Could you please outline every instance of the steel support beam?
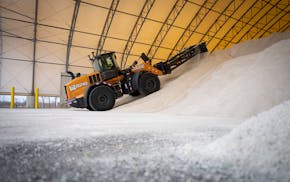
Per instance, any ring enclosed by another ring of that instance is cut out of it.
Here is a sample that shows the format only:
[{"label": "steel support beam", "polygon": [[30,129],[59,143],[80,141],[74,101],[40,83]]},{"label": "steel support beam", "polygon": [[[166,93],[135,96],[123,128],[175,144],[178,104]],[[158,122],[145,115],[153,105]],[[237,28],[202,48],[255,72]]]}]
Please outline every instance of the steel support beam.
[{"label": "steel support beam", "polygon": [[204,8],[207,2],[207,0],[205,0],[203,4],[201,5],[199,9],[195,15],[191,20],[190,22],[184,30],[182,34],[174,46],[172,50],[169,54],[168,58],[170,58],[175,50],[179,48],[180,47],[182,47],[183,43],[183,37],[187,35],[191,28],[195,24],[197,20],[196,20],[198,16],[202,9],[203,8]]},{"label": "steel support beam", "polygon": [[[283,8],[281,8],[277,6],[276,8],[282,11],[282,12],[289,13],[288,11]],[[269,3],[271,6],[275,6],[273,3],[269,2]],[[261,1],[267,2],[267,0],[263,0]],[[288,0],[288,4],[286,5],[285,3],[286,6],[289,5],[289,0]]]},{"label": "steel support beam", "polygon": [[[1,78],[3,78],[2,73],[2,69],[3,69],[2,65],[2,61],[3,49],[3,33],[0,31],[0,88],[2,85],[1,80],[2,82]],[[1,30],[2,30],[2,19],[0,16],[0,30]]]},{"label": "steel support beam", "polygon": [[[3,52],[3,32],[1,31],[2,29],[2,19],[0,16],[0,59],[1,59]],[[0,73],[1,71],[1,61],[0,63]],[[1,77],[1,73],[0,75]],[[1,78],[0,80],[1,82]]]},{"label": "steel support beam", "polygon": [[71,25],[69,33],[68,41],[67,45],[66,60],[66,70],[64,71],[68,72],[69,70],[68,71],[69,66],[70,52],[72,46],[72,42],[75,29],[75,27],[77,19],[79,9],[80,5],[80,0],[76,0],[75,3],[73,14],[72,18]]},{"label": "steel support beam", "polygon": [[34,11],[35,9],[34,24],[34,28],[33,45],[33,57],[32,74],[32,87],[31,92],[34,96],[35,87],[34,89],[35,85],[35,75],[36,59],[36,52],[37,36],[37,29],[38,13],[38,0],[35,0],[35,7]]},{"label": "steel support beam", "polygon": [[[279,24],[279,30],[283,29],[283,26],[281,29],[280,23],[282,19],[286,16],[289,16],[289,12],[288,14],[285,10],[286,9],[290,6],[288,5],[289,6],[285,6],[285,8],[281,9],[281,13],[276,16],[279,16],[281,14],[282,16],[272,23],[272,25],[267,28],[267,31],[265,31],[257,38],[260,38],[264,36],[265,34],[266,33],[272,29],[278,22]],[[260,33],[258,30],[257,33],[251,38],[255,38],[258,34],[259,33]],[[290,22],[288,22],[284,24],[284,26],[286,25],[290,25],[288,23]],[[282,13],[283,13],[285,14],[282,15]],[[273,18],[272,20],[274,20]]]},{"label": "steel support beam", "polygon": [[[228,21],[245,2],[246,1],[236,0],[232,0],[226,7],[222,13],[218,16],[215,22],[215,23],[212,24],[207,31],[202,37],[199,41],[200,42],[205,40],[202,40],[206,37],[208,37],[208,40],[206,40],[208,46],[212,40],[216,37],[217,33],[221,31],[224,26]],[[219,22],[223,22],[222,23],[220,26]],[[213,32],[213,35],[211,35],[209,34]],[[228,16],[224,16],[225,13]],[[215,28],[215,30],[212,29]]]},{"label": "steel support beam", "polygon": [[[33,39],[29,38],[23,37],[9,33],[6,33],[9,35],[3,35],[3,37],[8,37],[17,38],[30,41],[33,41]],[[37,39],[37,42],[40,42],[52,44],[56,44],[60,45],[67,46],[67,44],[59,42],[49,41],[45,40]],[[73,45],[72,43],[71,47],[75,47],[84,49],[95,50],[95,48],[93,47],[89,47],[85,46]],[[165,59],[156,58],[154,59],[163,61]],[[130,54],[133,56],[139,56],[141,55],[134,54]],[[121,52],[115,51],[116,53],[121,54],[123,53]],[[4,31],[2,31],[2,32],[6,32]],[[1,30],[0,31],[1,33]]]},{"label": "steel support beam", "polygon": [[[87,2],[81,1],[81,3],[86,5],[93,6],[97,8],[106,9],[104,10],[109,10],[110,8],[103,6]],[[118,13],[130,16],[137,18],[138,18],[139,15],[138,15],[131,13],[119,10],[116,10],[117,13],[118,11]],[[162,24],[164,22],[159,20],[158,20],[147,17],[146,20],[149,20],[153,22]],[[183,27],[175,25],[173,25],[173,27],[183,29]],[[72,0],[74,1],[76,0]]]},{"label": "steel support beam", "polygon": [[[83,4],[84,4],[92,6],[103,9],[108,10],[110,9],[107,7],[95,4],[83,1],[80,2]],[[138,16],[138,15],[131,13],[119,10],[116,10],[116,12],[127,15],[132,16],[137,18]],[[164,22],[154,19],[148,17],[147,20],[148,20],[158,23],[162,23]],[[206,7],[204,8],[210,10],[218,14],[222,13],[218,11],[217,10]],[[193,1],[189,0],[187,0],[189,4],[190,3],[198,6],[201,6],[201,4],[199,4]],[[184,29],[184,27],[176,26],[178,25],[173,25],[172,27],[183,29]],[[239,20],[236,18],[232,17],[233,20]],[[197,32],[201,34],[203,33],[201,32]],[[224,16],[226,16],[225,13]],[[72,0],[75,1],[77,0]]]},{"label": "steel support beam", "polygon": [[[46,27],[49,28],[53,28],[61,30],[70,31],[70,29],[69,28],[61,27],[50,25],[39,23],[38,22],[38,26]],[[31,24],[33,24],[33,22],[23,20],[7,17],[0,16],[0,18],[2,18],[8,20],[21,22]],[[78,30],[74,30],[74,32],[80,33],[82,34],[95,36],[100,37],[101,35],[99,34],[88,32]],[[106,38],[110,38],[111,39],[120,41],[127,42],[127,39],[117,38],[119,37],[106,36]],[[135,43],[137,43],[143,45],[151,46],[151,44],[142,42],[135,41]],[[171,48],[165,47],[160,46],[165,49],[171,50]],[[200,32],[199,34],[201,34]],[[95,48],[94,49],[95,51]]]},{"label": "steel support beam", "polygon": [[24,14],[18,12],[14,10],[10,9],[6,7],[4,7],[0,5],[0,9],[4,9],[5,10],[16,14],[27,18],[33,20],[35,19],[31,17]]},{"label": "steel support beam", "polygon": [[[33,42],[33,38],[27,38],[17,35],[13,33],[11,33],[7,31],[1,30],[0,28],[0,32],[1,36],[6,37],[10,37],[22,39],[28,40]],[[4,33],[6,34],[3,34]]]},{"label": "steel support beam", "polygon": [[[168,57],[169,58],[172,56],[174,51],[179,51],[183,49],[186,45],[189,40],[195,32],[197,28],[198,28],[200,24],[210,11],[210,9],[214,7],[217,2],[218,1],[212,0],[214,1],[208,0],[206,0],[202,5],[201,7],[192,19],[182,34],[179,39],[174,46]],[[208,6],[209,4],[210,8],[204,8]]]},{"label": "steel support beam", "polygon": [[[95,4],[90,3],[82,1],[81,2],[81,3],[87,5],[102,9],[109,10],[109,8]],[[137,15],[130,13],[118,10],[115,11],[118,12],[118,13],[134,17],[138,18],[138,15]],[[163,22],[159,20],[154,19],[147,17],[146,20],[150,20],[150,21],[158,23],[163,24]],[[172,25],[172,27],[177,28],[183,30],[186,28],[176,25]],[[201,32],[196,31],[195,33],[202,35],[205,35],[203,34],[205,33]],[[202,6],[198,4],[197,3],[191,2],[188,0],[187,1],[198,6]],[[217,13],[221,13],[220,12],[213,10],[209,9],[211,8],[205,8],[208,9]],[[117,38],[112,37],[111,38],[115,39]],[[76,0],[72,0],[74,1]],[[235,19],[234,17],[233,19]]]},{"label": "steel support beam", "polygon": [[159,48],[167,34],[171,28],[173,24],[184,7],[187,2],[187,0],[177,0],[171,10],[167,17],[163,23],[158,33],[155,37],[154,41],[153,41],[151,46],[147,54],[153,60]]},{"label": "steel support beam", "polygon": [[[7,57],[2,57],[2,61],[11,61],[9,60],[14,61],[29,62],[33,63],[33,62],[32,58],[31,60],[27,59],[25,59],[11,58]],[[62,63],[49,62],[43,61],[36,61],[38,63],[47,64],[54,65],[58,65],[63,66],[66,64]],[[73,64],[69,65],[73,67],[84,68],[92,68],[87,66],[71,65]]]},{"label": "steel support beam", "polygon": [[[38,23],[38,26],[51,28],[55,28],[56,29],[70,31],[70,29],[68,28],[62,27],[51,25],[40,23]],[[8,20],[16,21],[31,24],[33,24],[33,22],[19,19],[9,17],[1,16],[0,17],[0,18]],[[80,33],[82,34],[96,36],[100,37],[102,35],[98,34],[84,31],[76,30],[74,30],[74,32]],[[110,38],[111,39],[120,41],[127,42],[127,39],[117,38],[119,37],[106,36],[106,38]],[[143,45],[151,46],[152,45],[148,43],[140,42],[136,41],[135,43],[137,43]],[[186,28],[181,28],[183,27],[173,25],[172,27],[178,28],[179,29],[183,30]],[[165,49],[169,50],[173,50],[172,49],[168,47],[161,46],[159,47]],[[204,33],[196,31],[195,33],[202,35],[204,35]],[[145,20],[149,20],[148,18]],[[215,38],[218,39],[220,38]],[[96,49],[95,47],[94,50]]]},{"label": "steel support beam", "polygon": [[126,43],[125,48],[124,48],[121,60],[121,68],[125,68],[126,66],[127,60],[129,55],[130,55],[132,48],[135,43],[137,38],[144,23],[152,7],[155,2],[155,0],[146,0],[141,10],[133,28]]},{"label": "steel support beam", "polygon": [[[273,9],[283,0],[279,0],[281,1],[276,2],[274,6],[273,6],[268,10],[267,10],[265,14],[262,15],[264,16],[260,16],[260,17],[256,22],[255,24],[257,24],[266,16],[267,16],[268,13],[272,11],[272,9]],[[245,36],[249,35],[249,31],[250,33],[251,31],[254,27],[255,26],[251,26],[250,29],[248,29],[246,33],[243,34],[237,42],[240,42]],[[266,5],[269,4],[270,0],[269,2],[266,2]],[[258,31],[261,31],[261,29],[258,29]]]},{"label": "steel support beam", "polygon": [[[280,30],[280,32],[284,32],[288,30],[289,28],[289,24],[287,22]],[[289,17],[289,14],[288,15]]]},{"label": "steel support beam", "polygon": [[230,6],[234,5],[235,7],[235,0],[232,0],[231,2],[227,4],[227,5],[221,13],[219,14],[214,23],[213,22],[207,30],[205,34],[205,35],[202,36],[201,39],[200,38],[198,42],[202,41],[204,38],[204,37],[208,35],[211,30],[214,26],[218,26],[217,25],[220,20],[220,19],[225,12],[226,14],[226,12]]},{"label": "steel support beam", "polygon": [[[252,7],[248,9],[240,16],[239,20],[234,23],[230,29],[229,27],[229,29],[224,35],[221,39],[215,46],[211,51],[212,52],[217,48],[218,48],[221,43],[224,42],[225,42],[225,38],[227,37],[229,33],[232,33],[232,39],[229,41],[233,41],[233,37],[239,33],[242,29],[241,26],[238,32],[235,32],[235,27],[239,24],[237,23],[241,23],[243,18],[248,14],[250,14],[252,17],[252,13],[251,12],[253,8],[257,8],[255,7],[260,1],[261,0],[256,0],[252,5]],[[244,23],[243,24],[244,26]]]},{"label": "steel support beam", "polygon": [[[218,10],[212,9],[205,7],[205,9],[209,9],[210,11],[218,14],[222,14],[224,16],[229,16],[224,13],[219,12]],[[244,21],[238,18],[232,17],[230,18],[237,21],[240,21],[242,23],[246,23]],[[188,2],[196,5],[200,6],[198,3],[188,0]],[[250,25],[255,26],[257,25],[253,24],[249,23],[251,24]],[[267,0],[262,0],[265,1]],[[242,1],[244,0],[240,0]]]},{"label": "steel support beam", "polygon": [[96,54],[100,54],[102,53],[106,38],[110,29],[112,22],[118,6],[120,1],[121,0],[112,0],[112,2],[108,13],[103,28],[98,44],[96,51]]}]

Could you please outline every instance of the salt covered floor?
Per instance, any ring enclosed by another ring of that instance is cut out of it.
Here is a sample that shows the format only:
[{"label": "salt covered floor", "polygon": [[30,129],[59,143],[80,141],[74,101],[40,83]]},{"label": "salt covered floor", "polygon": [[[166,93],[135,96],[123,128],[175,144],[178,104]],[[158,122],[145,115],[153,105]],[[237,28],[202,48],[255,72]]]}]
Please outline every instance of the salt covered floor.
[{"label": "salt covered floor", "polygon": [[83,110],[66,110],[62,109],[40,110],[25,109],[13,110],[4,109],[0,110],[1,121],[0,126],[0,181],[33,181],[37,180],[62,181],[180,181],[288,181],[290,177],[290,147],[289,143],[290,125],[290,100],[256,116],[244,121],[231,118],[179,116],[167,116],[158,114],[134,113],[125,114],[108,112],[91,112]]},{"label": "salt covered floor", "polygon": [[1,181],[14,181],[18,179],[33,180],[46,179],[59,181],[63,179],[81,181],[110,181],[114,180],[123,181],[146,181],[150,179],[159,181],[193,179],[197,180],[211,178],[232,179],[232,175],[218,166],[214,166],[201,162],[200,154],[194,154],[187,149],[187,145],[193,146],[197,149],[206,145],[229,132],[233,127],[233,123],[238,122],[227,118],[208,118],[174,117],[161,116],[156,114],[116,114],[112,116],[110,112],[99,113],[82,110],[30,110],[26,109],[17,111],[7,110],[0,110],[2,118],[0,134],[0,155],[1,175]]},{"label": "salt covered floor", "polygon": [[162,87],[160,91],[145,97],[134,98],[126,96],[118,100],[114,109],[106,112],[92,112],[81,109],[0,109],[0,181],[139,181],[290,181],[290,64],[290,31],[280,34],[274,34],[270,37],[254,41],[250,41],[234,46],[230,49],[213,53],[209,55],[205,54],[195,58],[181,67],[172,74],[161,78]]}]

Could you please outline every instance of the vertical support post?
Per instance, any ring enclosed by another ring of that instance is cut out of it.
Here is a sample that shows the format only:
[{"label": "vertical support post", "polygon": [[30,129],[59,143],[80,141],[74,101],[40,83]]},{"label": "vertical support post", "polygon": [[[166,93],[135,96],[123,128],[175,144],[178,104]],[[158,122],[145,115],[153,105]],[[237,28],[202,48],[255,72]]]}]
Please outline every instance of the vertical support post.
[{"label": "vertical support post", "polygon": [[15,88],[13,85],[11,88],[11,96],[10,107],[11,109],[15,107],[15,98],[14,100],[15,96]]},{"label": "vertical support post", "polygon": [[[1,77],[3,77],[2,74],[2,62],[3,48],[3,38],[2,31],[0,31],[0,88],[2,83]],[[0,30],[2,30],[2,18],[0,17],[0,26]],[[0,11],[0,15],[1,17],[2,16],[1,13]]]},{"label": "vertical support post", "polygon": [[70,53],[72,45],[73,36],[74,32],[77,19],[79,9],[81,0],[76,0],[75,3],[74,11],[73,14],[72,18],[71,25],[69,33],[68,41],[67,45],[66,60],[66,72],[70,71],[69,70],[69,65]]},{"label": "vertical support post", "polygon": [[34,42],[33,47],[33,61],[32,76],[32,94],[34,95],[35,79],[35,71],[36,55],[36,50],[37,36],[36,38],[37,34],[37,28],[38,12],[38,0],[35,0],[35,10],[34,25],[34,31],[33,44]]},{"label": "vertical support post", "polygon": [[36,88],[35,91],[35,100],[34,98],[35,102],[35,109],[39,108],[39,98],[38,100],[39,94],[39,88]]}]

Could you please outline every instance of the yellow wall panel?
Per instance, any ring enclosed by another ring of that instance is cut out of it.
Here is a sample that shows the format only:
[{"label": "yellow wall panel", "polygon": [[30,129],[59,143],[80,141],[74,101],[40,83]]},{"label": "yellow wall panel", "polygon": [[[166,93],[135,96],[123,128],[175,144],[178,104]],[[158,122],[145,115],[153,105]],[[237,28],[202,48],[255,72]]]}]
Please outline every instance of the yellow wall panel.
[{"label": "yellow wall panel", "polygon": [[127,14],[116,13],[113,20],[110,28],[108,36],[109,35],[115,37],[124,39],[128,39],[128,38],[133,27],[137,18],[136,17],[125,15]]},{"label": "yellow wall panel", "polygon": [[38,42],[36,46],[36,51],[37,49],[36,56],[37,61],[52,63],[65,64],[66,53],[66,49],[67,50],[65,45],[54,44],[52,43]]},{"label": "yellow wall panel", "polygon": [[191,20],[196,14],[200,7],[201,6],[198,6],[194,4],[188,2],[184,7],[183,9],[177,18],[174,24],[175,25],[181,27],[186,28],[191,21]]},{"label": "yellow wall panel", "polygon": [[150,46],[148,45],[141,44],[137,43],[135,43],[132,49],[131,54],[140,55],[144,52],[146,54],[149,50]]},{"label": "yellow wall panel", "polygon": [[76,32],[74,32],[74,36],[73,39],[72,44],[75,45],[81,46],[95,48],[96,50],[98,43],[100,37],[98,36],[87,34]]},{"label": "yellow wall panel", "polygon": [[171,50],[166,49],[162,48],[159,48],[155,56],[155,59],[161,59],[166,60],[168,56],[171,51]]},{"label": "yellow wall panel", "polygon": [[183,31],[182,29],[176,28],[175,27],[171,28],[168,32],[167,35],[164,39],[163,43],[161,45],[168,48],[173,48],[173,47],[178,40],[181,35],[182,35]]},{"label": "yellow wall panel", "polygon": [[118,10],[123,11],[129,13],[136,14],[134,15],[139,15],[140,12],[145,2],[145,0],[133,0],[135,1],[129,0],[120,0],[118,7]]},{"label": "yellow wall panel", "polygon": [[161,29],[161,25],[162,24],[158,23],[152,21],[146,20],[143,26],[137,39],[138,42],[142,42],[150,44],[152,43],[155,37],[159,31],[160,27]]},{"label": "yellow wall panel", "polygon": [[108,0],[82,0],[82,1],[93,4],[100,6],[109,8],[111,4],[112,1]]},{"label": "yellow wall panel", "polygon": [[71,50],[70,58],[69,63],[71,65],[75,65],[80,66],[89,67],[91,66],[91,62],[88,57],[88,55],[91,55],[91,51],[92,52],[96,50],[92,50],[76,47],[72,47]]},{"label": "yellow wall panel", "polygon": [[71,21],[74,8],[74,1],[61,1],[61,4],[59,0],[41,0],[39,1],[38,14],[38,22],[40,23],[62,27],[70,28]]},{"label": "yellow wall panel", "polygon": [[148,18],[151,18],[155,20],[161,21],[165,21],[165,20],[174,4],[175,4],[176,0],[156,0],[154,5],[151,10],[148,16]]},{"label": "yellow wall panel", "polygon": [[104,45],[104,50],[109,51],[119,52],[123,52],[123,50],[125,46],[126,42],[124,41],[114,39],[108,38],[107,38]]},{"label": "yellow wall panel", "polygon": [[[25,0],[19,1],[5,0],[1,0],[0,2],[0,6],[7,8],[8,9],[1,8],[1,15],[6,17],[10,17],[18,19],[28,20],[28,21],[33,19],[34,15],[34,8],[35,0]],[[12,11],[7,10],[9,9],[12,10]],[[22,14],[26,16],[19,15]],[[12,12],[13,10],[15,12]],[[15,13],[16,12],[18,13]],[[18,14],[19,13],[21,14]]]},{"label": "yellow wall panel", "polygon": [[[76,26],[76,30],[79,30],[94,33],[101,34],[105,21],[107,16],[108,10],[107,10],[84,4],[81,4],[78,15],[77,20]],[[71,17],[72,19],[72,14]]]},{"label": "yellow wall panel", "polygon": [[59,43],[63,43],[67,44],[68,38],[68,30],[59,29],[51,28],[52,27],[39,26],[37,32],[37,38],[41,40],[50,41]]}]

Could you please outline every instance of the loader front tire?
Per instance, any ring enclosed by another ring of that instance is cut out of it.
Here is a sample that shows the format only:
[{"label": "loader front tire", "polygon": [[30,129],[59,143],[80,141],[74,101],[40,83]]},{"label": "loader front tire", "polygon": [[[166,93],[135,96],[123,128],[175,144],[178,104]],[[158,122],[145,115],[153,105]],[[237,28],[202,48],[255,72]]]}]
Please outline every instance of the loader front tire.
[{"label": "loader front tire", "polygon": [[148,95],[159,90],[160,88],[160,82],[159,77],[151,73],[147,72],[147,73],[142,74],[140,78],[138,86],[139,86],[139,92],[144,95]]},{"label": "loader front tire", "polygon": [[113,108],[115,104],[115,95],[113,91],[110,87],[103,85],[95,88],[90,92],[89,97],[89,105],[92,110],[97,111],[102,111],[109,110]]},{"label": "loader front tire", "polygon": [[135,97],[140,95],[140,92],[137,90],[131,93],[129,93],[129,95]]}]

